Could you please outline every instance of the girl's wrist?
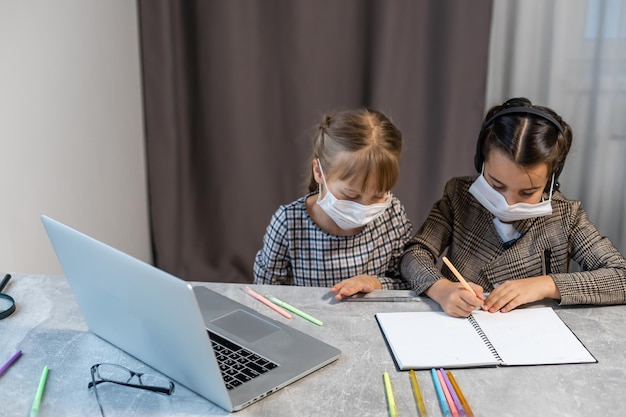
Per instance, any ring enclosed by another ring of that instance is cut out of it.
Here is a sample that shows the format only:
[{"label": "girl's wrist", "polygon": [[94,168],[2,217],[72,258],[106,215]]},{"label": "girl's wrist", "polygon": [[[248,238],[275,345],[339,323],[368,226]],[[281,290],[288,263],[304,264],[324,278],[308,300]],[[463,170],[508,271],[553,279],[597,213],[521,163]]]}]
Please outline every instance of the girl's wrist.
[{"label": "girl's wrist", "polygon": [[445,290],[448,284],[452,282],[445,278],[441,278],[434,283],[428,288],[424,292],[424,294],[441,305],[440,296]]},{"label": "girl's wrist", "polygon": [[545,275],[540,277],[539,277],[544,288],[544,293],[546,298],[549,298],[557,300],[561,298],[559,290],[555,282],[550,275]]},{"label": "girl's wrist", "polygon": [[374,276],[371,276],[370,279],[373,289],[382,289],[382,284],[378,278]]}]

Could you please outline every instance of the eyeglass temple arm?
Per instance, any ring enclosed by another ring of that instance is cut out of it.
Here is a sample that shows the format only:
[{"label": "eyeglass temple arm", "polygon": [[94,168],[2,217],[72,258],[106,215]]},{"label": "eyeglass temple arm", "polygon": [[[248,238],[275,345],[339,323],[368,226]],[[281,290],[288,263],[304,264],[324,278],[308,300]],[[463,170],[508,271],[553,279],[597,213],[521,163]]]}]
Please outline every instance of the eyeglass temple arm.
[{"label": "eyeglass temple arm", "polygon": [[[95,381],[95,385],[106,382],[112,383],[128,387],[136,388],[146,390],[153,392],[157,392],[166,394],[170,395],[172,390],[171,386],[172,384],[170,381],[170,388],[158,387],[154,386],[134,384],[111,380],[102,379]],[[88,387],[90,390],[94,385],[94,381],[88,383]]]}]

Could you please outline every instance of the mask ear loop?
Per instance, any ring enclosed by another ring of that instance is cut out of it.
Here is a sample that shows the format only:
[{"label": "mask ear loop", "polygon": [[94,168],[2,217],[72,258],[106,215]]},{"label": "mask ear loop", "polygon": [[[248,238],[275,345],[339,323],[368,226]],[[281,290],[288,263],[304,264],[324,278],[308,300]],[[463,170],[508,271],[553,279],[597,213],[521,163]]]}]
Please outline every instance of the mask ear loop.
[{"label": "mask ear loop", "polygon": [[551,200],[553,192],[554,185],[555,179],[555,175],[553,172],[551,180],[551,186],[549,194],[549,200]]},{"label": "mask ear loop", "polygon": [[[329,191],[325,178],[325,177],[320,160],[317,157],[318,166],[320,170],[321,175],[323,180],[324,186],[326,188],[327,194]],[[322,197],[321,196],[322,188],[322,184],[319,184],[318,198]]]}]

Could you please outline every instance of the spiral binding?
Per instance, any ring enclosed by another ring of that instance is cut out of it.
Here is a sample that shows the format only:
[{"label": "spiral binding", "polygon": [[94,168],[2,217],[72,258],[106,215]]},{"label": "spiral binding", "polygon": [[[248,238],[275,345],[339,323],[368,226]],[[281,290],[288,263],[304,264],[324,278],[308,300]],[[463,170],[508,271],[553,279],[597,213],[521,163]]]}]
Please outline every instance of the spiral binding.
[{"label": "spiral binding", "polygon": [[497,351],[472,315],[470,315],[467,319],[474,328],[490,351],[496,360],[500,363],[504,362]]}]

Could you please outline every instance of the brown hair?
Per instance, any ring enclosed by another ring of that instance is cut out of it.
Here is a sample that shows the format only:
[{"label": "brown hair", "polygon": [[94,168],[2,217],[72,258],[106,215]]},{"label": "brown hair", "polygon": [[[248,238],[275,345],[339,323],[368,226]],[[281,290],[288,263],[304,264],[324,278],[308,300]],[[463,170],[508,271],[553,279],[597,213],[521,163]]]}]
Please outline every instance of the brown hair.
[{"label": "brown hair", "polygon": [[[375,175],[376,181],[375,187],[377,192],[386,192],[392,189],[396,183],[399,176],[399,162],[402,149],[402,134],[383,113],[370,109],[362,109],[351,111],[342,111],[331,114],[324,115],[313,140],[313,151],[312,160],[319,159],[326,179],[335,178],[342,180],[354,178],[361,182],[361,191],[365,191],[371,175]],[[311,170],[308,189],[312,192],[319,188]]]}]

